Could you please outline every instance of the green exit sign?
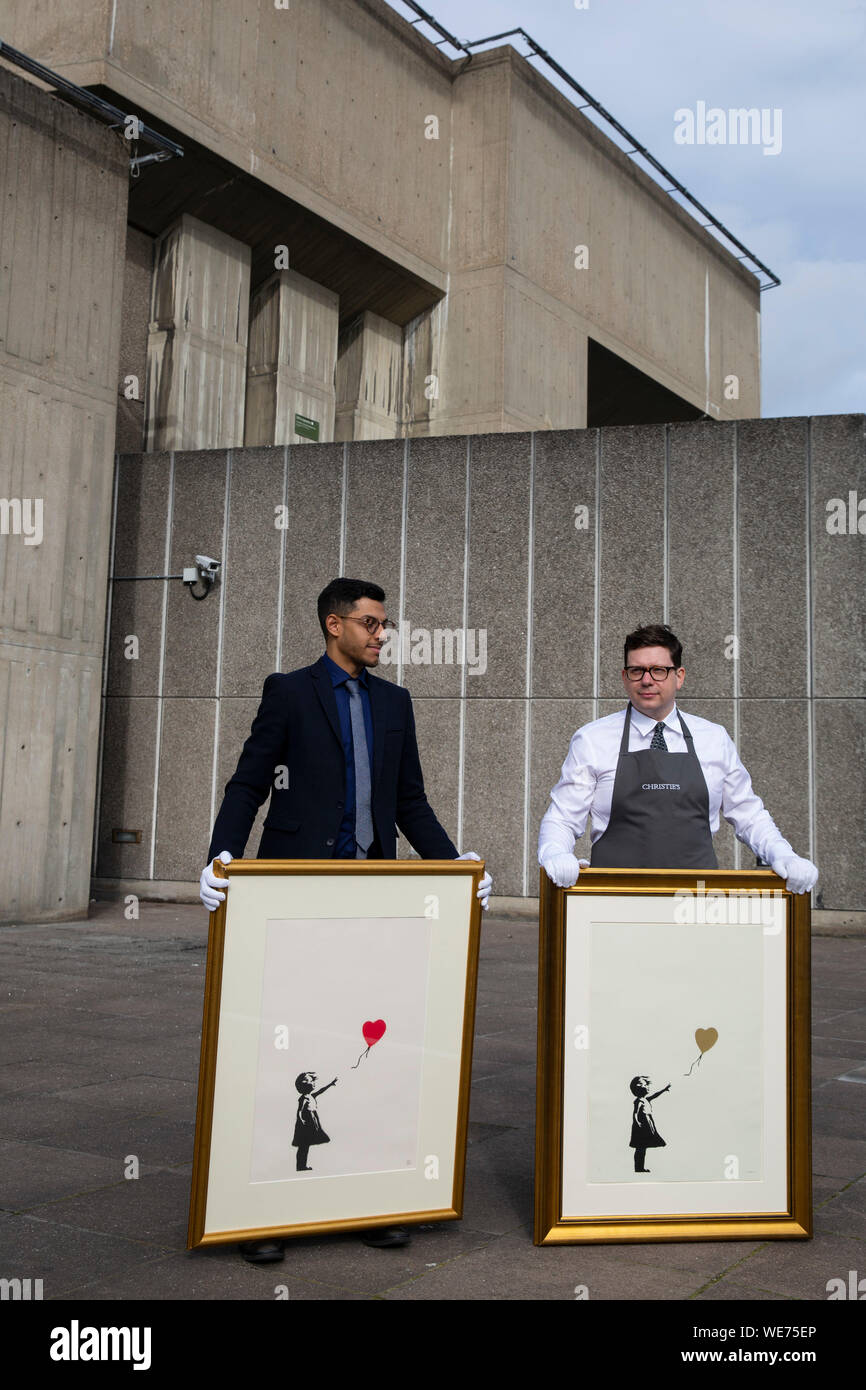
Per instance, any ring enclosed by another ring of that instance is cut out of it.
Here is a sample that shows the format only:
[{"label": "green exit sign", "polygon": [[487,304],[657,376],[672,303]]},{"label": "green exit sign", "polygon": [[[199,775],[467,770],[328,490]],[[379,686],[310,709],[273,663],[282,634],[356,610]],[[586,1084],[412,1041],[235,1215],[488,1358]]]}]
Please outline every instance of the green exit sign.
[{"label": "green exit sign", "polygon": [[296,413],[294,418],[295,420],[295,434],[317,441],[319,438],[319,422],[315,420]]}]

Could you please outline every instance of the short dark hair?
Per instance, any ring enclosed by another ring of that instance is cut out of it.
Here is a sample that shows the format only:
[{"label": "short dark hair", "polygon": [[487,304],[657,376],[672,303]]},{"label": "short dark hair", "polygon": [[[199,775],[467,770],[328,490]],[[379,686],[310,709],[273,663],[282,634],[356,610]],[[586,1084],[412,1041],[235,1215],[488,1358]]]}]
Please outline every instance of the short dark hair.
[{"label": "short dark hair", "polygon": [[643,1075],[634,1077],[630,1083],[630,1089],[633,1095],[637,1097],[639,1089],[646,1089],[643,1085],[644,1079]]},{"label": "short dark hair", "polygon": [[319,595],[317,602],[318,619],[326,640],[328,636],[325,620],[330,613],[335,613],[340,616],[348,615],[360,599],[366,597],[381,603],[385,597],[384,590],[379,586],[370,582],[340,577],[332,580]]},{"label": "short dark hair", "polygon": [[671,654],[673,665],[678,669],[682,663],[682,645],[667,624],[651,624],[640,626],[625,638],[623,665],[628,666],[628,652],[647,647],[666,647]]}]

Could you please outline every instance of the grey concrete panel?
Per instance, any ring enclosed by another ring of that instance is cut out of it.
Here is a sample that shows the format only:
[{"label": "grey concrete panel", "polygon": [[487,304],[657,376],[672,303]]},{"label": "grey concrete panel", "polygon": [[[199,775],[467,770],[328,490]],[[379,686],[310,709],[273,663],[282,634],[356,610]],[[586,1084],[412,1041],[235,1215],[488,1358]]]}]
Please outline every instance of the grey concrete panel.
[{"label": "grey concrete panel", "polygon": [[222,579],[223,625],[220,694],[231,696],[253,695],[264,676],[277,669],[277,620],[282,540],[280,531],[275,525],[275,509],[283,504],[284,478],[284,450],[280,448],[250,448],[232,453],[225,571]]},{"label": "grey concrete panel", "polygon": [[0,865],[0,920],[39,919],[86,912],[89,893],[92,823],[96,776],[100,699],[100,663],[95,656],[11,643],[0,643],[0,704],[7,712],[0,724],[0,833],[5,849]]},{"label": "grey concrete panel", "polygon": [[[593,719],[592,700],[571,700],[533,699],[531,713],[531,782],[527,863],[527,894],[533,897],[537,891],[537,850],[539,830],[542,818],[550,803],[550,792],[559,780],[571,738],[578,728]],[[575,854],[579,857],[589,858],[591,823],[588,819],[585,832],[576,843]]]},{"label": "grey concrete panel", "polygon": [[[801,700],[782,700],[764,701],[740,700],[739,754],[752,779],[753,787],[781,832],[791,844],[795,854],[810,859],[809,826],[808,736],[808,702]],[[754,865],[753,853],[744,845],[741,851],[741,867],[750,868]]]},{"label": "grey concrete panel", "polygon": [[3,501],[3,542],[0,551],[0,635],[30,646],[61,646],[65,649],[101,653],[104,631],[106,584],[111,525],[114,399],[109,404],[84,388],[66,388],[5,365],[0,351],[0,495]]},{"label": "grey concrete panel", "polygon": [[191,449],[241,447],[244,439],[244,411],[251,252],[248,245],[182,211],[179,218],[162,232],[156,242],[148,334],[145,421],[145,448]]},{"label": "grey concrete panel", "polygon": [[816,798],[815,861],[821,873],[816,889],[818,906],[830,909],[862,909],[866,895],[864,884],[863,828],[866,823],[866,708],[862,700],[816,700],[815,705],[815,764]]},{"label": "grey concrete panel", "polygon": [[599,670],[599,694],[614,698],[621,688],[622,650],[625,635],[640,625],[663,620],[665,426],[650,426],[609,428],[601,438],[601,510]]},{"label": "grey concrete panel", "polygon": [[[155,771],[155,747],[158,701],[150,698],[107,698],[104,703],[103,753],[99,827],[95,871],[100,877],[149,878]],[[141,842],[137,844],[116,844],[111,841],[113,829],[141,830]]]},{"label": "grey concrete panel", "polygon": [[732,534],[734,497],[734,424],[701,422],[669,425],[668,524],[669,548],[669,624],[681,641],[690,694],[712,698],[734,694],[734,590]]},{"label": "grey concrete panel", "polygon": [[[259,706],[261,695],[260,689],[256,697],[225,699],[220,700],[220,715],[218,737],[217,769],[213,820],[215,820],[221,806],[226,784],[234,772],[244,744],[249,734]],[[269,802],[269,793],[258,811],[248,837],[244,857],[251,858],[256,855]],[[207,841],[202,847],[201,854],[206,853],[210,839],[210,830]],[[271,672],[263,672],[261,679],[262,687],[266,676]]]},{"label": "grey concrete panel", "polygon": [[[170,456],[165,453],[119,457],[117,467],[117,498],[113,574],[124,576],[160,575],[165,573],[165,551],[169,496]],[[131,578],[112,582],[110,631],[106,655],[108,668],[107,689],[110,696],[156,696],[159,692],[164,584],[171,581]],[[124,654],[135,649],[126,639],[133,636],[138,639],[138,657],[128,657]]]},{"label": "grey concrete panel", "polygon": [[484,699],[525,696],[526,684],[531,436],[527,433],[485,434],[471,438],[468,612],[467,627],[487,630],[487,669],[484,676],[467,677],[467,696]]},{"label": "grey concrete panel", "polygon": [[[0,231],[0,259],[5,270],[0,295],[0,360],[17,359],[18,369],[42,382],[38,392],[44,401],[54,393],[44,385],[67,386],[114,409],[128,203],[128,152],[106,126],[38,87],[31,79],[4,67],[0,80],[0,175],[5,213]],[[35,52],[17,32],[14,41],[30,54]]]},{"label": "grey concrete panel", "polygon": [[[414,695],[460,695],[462,677],[459,643],[444,636],[434,642],[433,633],[438,629],[442,634],[462,631],[465,557],[465,513],[467,458],[467,439],[458,436],[439,439],[415,439],[410,445],[406,529],[405,584],[400,642],[403,654],[403,682]],[[473,657],[473,669],[481,671],[480,652],[476,637],[467,653]],[[483,679],[480,675],[471,674],[467,666],[467,684]]]},{"label": "grey concrete panel", "polygon": [[154,877],[159,879],[197,881],[204,864],[212,826],[209,814],[212,778],[214,727],[216,703],[213,699],[164,699],[159,759],[158,797]]},{"label": "grey concrete panel", "polygon": [[[196,553],[224,560],[224,522],[227,458],[227,450],[204,450],[195,452],[179,452],[174,455],[174,481],[168,574],[180,575],[184,568],[194,565]],[[216,694],[220,599],[219,584],[200,602],[195,601],[180,579],[169,581],[166,615],[163,692],[167,696],[186,696],[199,698]]]},{"label": "grey concrete panel", "polygon": [[577,696],[593,695],[594,646],[594,597],[596,529],[596,468],[598,433],[594,431],[546,431],[535,434],[534,499],[534,538],[531,695],[572,700]]},{"label": "grey concrete panel", "polygon": [[740,696],[755,698],[795,697],[807,694],[806,513],[806,420],[800,419],[747,420],[737,424],[738,477]]},{"label": "grey concrete panel", "polygon": [[467,701],[465,721],[464,787],[462,851],[475,851],[486,859],[497,895],[516,896],[523,894],[524,818],[525,700],[477,700]]},{"label": "grey concrete panel", "polygon": [[[459,809],[459,765],[460,701],[456,699],[413,698],[413,703],[420,756],[427,798],[433,810],[449,837],[457,844]],[[403,836],[398,836],[397,857],[417,857]]]},{"label": "grey concrete panel", "polygon": [[813,694],[818,697],[863,696],[866,691],[866,470],[866,418],[862,415],[815,417],[811,422],[812,589],[812,626]]},{"label": "grey concrete panel", "polygon": [[289,447],[288,478],[288,516],[283,583],[283,618],[281,670],[290,671],[318,660],[324,649],[324,641],[317,618],[316,603],[318,595],[339,572],[343,476],[343,446],[334,443]]},{"label": "grey concrete panel", "polygon": [[[120,352],[118,368],[118,401],[115,448],[119,452],[139,452],[143,449],[147,345],[154,244],[154,238],[128,224],[126,239],[126,257],[124,269]],[[137,377],[137,394],[128,395],[127,391],[136,389],[135,384],[127,380],[132,376]]]},{"label": "grey concrete panel", "polygon": [[[384,589],[386,614],[396,621],[401,601],[401,567],[404,453],[405,446],[402,440],[353,441],[347,448],[346,549],[344,572],[345,576],[374,582]],[[387,679],[397,680],[397,667],[380,666],[378,674]]]}]

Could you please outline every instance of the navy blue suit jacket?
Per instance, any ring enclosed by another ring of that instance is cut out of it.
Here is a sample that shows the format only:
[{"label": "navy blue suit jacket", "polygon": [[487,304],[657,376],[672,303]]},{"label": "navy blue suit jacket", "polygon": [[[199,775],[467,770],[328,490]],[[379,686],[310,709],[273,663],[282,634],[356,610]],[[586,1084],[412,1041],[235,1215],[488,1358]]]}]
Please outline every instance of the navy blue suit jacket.
[{"label": "navy blue suit jacket", "polygon": [[[208,863],[223,850],[242,858],[258,808],[270,793],[270,804],[256,858],[333,858],[345,801],[345,762],[335,692],[323,659],[291,673],[272,673],[265,681],[260,706],[234,772],[226,787],[208,851]],[[458,853],[430,807],[424,790],[411,699],[407,690],[368,672],[373,731],[372,812],[376,838],[369,857],[396,858],[396,826],[422,858],[452,859]],[[289,774],[277,775],[284,766]]]}]

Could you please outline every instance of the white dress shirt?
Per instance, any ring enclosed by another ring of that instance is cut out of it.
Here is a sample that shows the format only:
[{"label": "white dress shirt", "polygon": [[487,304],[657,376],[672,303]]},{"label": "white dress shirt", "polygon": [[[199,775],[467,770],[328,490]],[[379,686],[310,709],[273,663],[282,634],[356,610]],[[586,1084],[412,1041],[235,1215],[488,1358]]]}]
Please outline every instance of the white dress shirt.
[{"label": "white dress shirt", "polygon": [[[550,854],[573,854],[575,839],[583,834],[589,814],[592,819],[591,841],[594,845],[608,826],[626,708],[582,726],[572,737],[559,781],[552,790],[549,807],[541,822],[538,849],[539,864]],[[709,790],[709,825],[713,834],[719,829],[720,813],[732,824],[738,839],[769,864],[779,855],[795,855],[752,787],[751,779],[724,727],[695,715],[683,713]],[[657,720],[632,707],[629,751],[649,749]],[[675,706],[664,720],[666,746],[671,753],[688,751]]]}]

